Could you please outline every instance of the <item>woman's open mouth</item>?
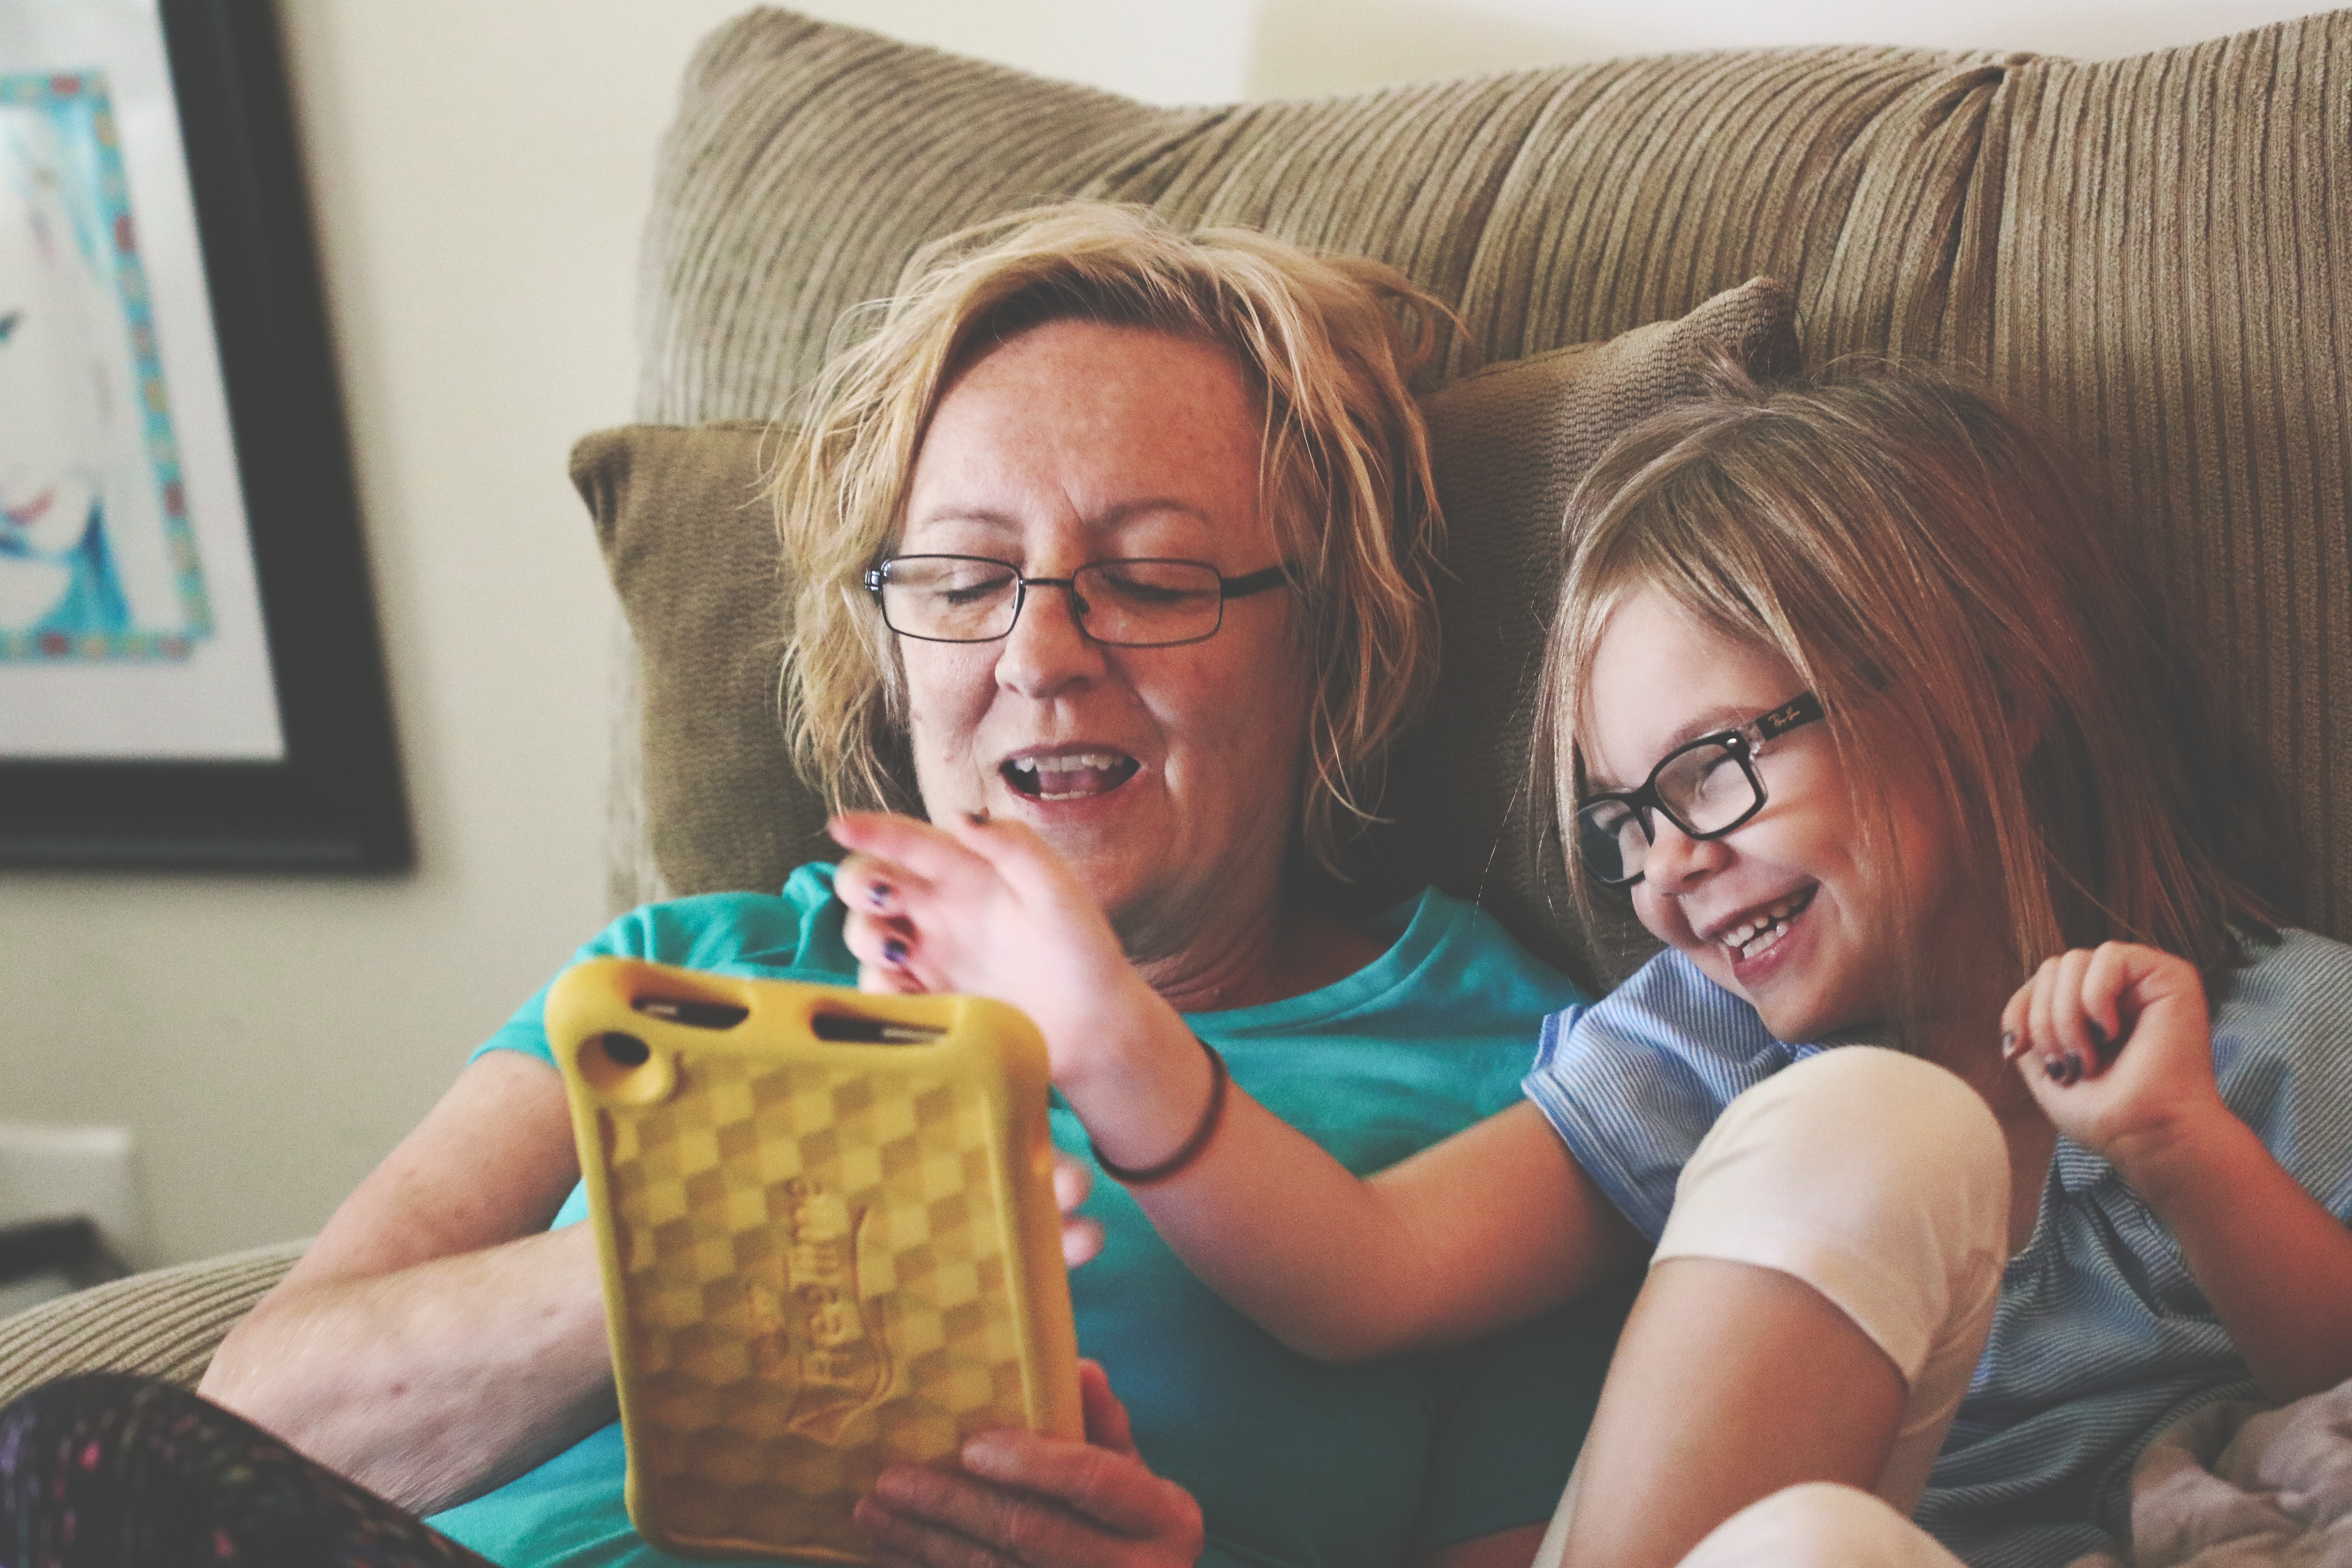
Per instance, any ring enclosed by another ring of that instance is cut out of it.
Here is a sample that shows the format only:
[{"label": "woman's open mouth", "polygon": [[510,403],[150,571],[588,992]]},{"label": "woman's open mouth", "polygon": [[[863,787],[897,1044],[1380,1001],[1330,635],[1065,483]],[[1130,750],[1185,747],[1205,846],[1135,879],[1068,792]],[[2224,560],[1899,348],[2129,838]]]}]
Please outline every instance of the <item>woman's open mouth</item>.
[{"label": "woman's open mouth", "polygon": [[1048,802],[1081,799],[1107,794],[1123,784],[1140,767],[1137,760],[1121,752],[1088,750],[1032,754],[1012,758],[1000,765],[1000,774],[1016,794]]},{"label": "woman's open mouth", "polygon": [[1725,931],[1717,939],[1738,962],[1752,962],[1775,947],[1812,900],[1819,889],[1817,885],[1783,899],[1754,913]]}]

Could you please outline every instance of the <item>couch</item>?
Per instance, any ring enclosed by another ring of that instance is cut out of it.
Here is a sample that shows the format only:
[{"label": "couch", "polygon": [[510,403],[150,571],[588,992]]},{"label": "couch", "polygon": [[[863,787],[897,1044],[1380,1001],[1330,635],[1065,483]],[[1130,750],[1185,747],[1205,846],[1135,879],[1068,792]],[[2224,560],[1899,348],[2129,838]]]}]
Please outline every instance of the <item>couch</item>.
[{"label": "couch", "polygon": [[[2284,778],[2305,844],[2305,924],[2352,940],[2352,10],[2108,64],[1864,47],[1706,53],[1512,72],[1296,101],[1155,108],[768,9],[724,26],[698,51],[663,150],[642,267],[640,427],[589,438],[574,458],[635,639],[619,693],[614,902],[730,887],[768,888],[823,848],[821,797],[790,768],[774,710],[775,567],[755,493],[765,426],[812,378],[843,310],[885,292],[920,241],[1011,208],[1069,195],[1147,203],[1184,222],[1251,223],[1313,246],[1380,257],[1458,307],[1464,324],[1424,379],[1453,540],[1444,594],[1445,683],[1430,718],[1393,763],[1383,826],[1355,868],[1357,898],[1430,879],[1486,902],[1533,946],[1601,984],[1641,955],[1628,931],[1580,930],[1517,784],[1559,497],[1612,428],[1688,383],[1703,342],[1727,342],[1762,367],[1888,353],[1968,367],[2045,421],[2110,488],[2158,568],[2174,623]],[[68,1370],[123,1367],[193,1384],[220,1336],[298,1254],[299,1243],[118,1281],[0,1322],[0,1397]]]}]

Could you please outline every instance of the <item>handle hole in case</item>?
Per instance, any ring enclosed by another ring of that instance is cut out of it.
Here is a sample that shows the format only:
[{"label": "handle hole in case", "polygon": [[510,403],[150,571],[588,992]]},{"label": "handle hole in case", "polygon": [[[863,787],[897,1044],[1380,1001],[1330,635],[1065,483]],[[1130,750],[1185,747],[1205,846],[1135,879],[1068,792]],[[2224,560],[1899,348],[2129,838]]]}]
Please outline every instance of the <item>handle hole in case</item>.
[{"label": "handle hole in case", "polygon": [[811,1028],[819,1039],[829,1042],[892,1045],[925,1044],[937,1040],[946,1033],[943,1028],[899,1020],[883,1019],[845,1013],[817,1011],[811,1016]]},{"label": "handle hole in case", "polygon": [[578,1047],[577,1063],[581,1076],[601,1098],[619,1104],[647,1105],[661,1101],[672,1092],[676,1083],[676,1065],[669,1056],[655,1054],[645,1040],[625,1032],[610,1031],[589,1037]]},{"label": "handle hole in case", "polygon": [[749,1016],[747,1008],[730,1004],[654,995],[636,998],[632,1004],[633,1010],[644,1015],[694,1027],[719,1030],[730,1029]]}]

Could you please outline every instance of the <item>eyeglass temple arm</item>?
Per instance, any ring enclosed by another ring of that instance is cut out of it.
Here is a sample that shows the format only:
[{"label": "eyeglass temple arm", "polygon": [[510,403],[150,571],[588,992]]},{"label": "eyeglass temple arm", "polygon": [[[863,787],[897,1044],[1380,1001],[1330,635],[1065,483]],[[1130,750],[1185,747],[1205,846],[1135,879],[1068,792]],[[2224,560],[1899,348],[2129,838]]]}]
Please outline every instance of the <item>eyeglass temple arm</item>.
[{"label": "eyeglass temple arm", "polygon": [[1758,717],[1751,726],[1759,742],[1769,741],[1795,728],[1824,718],[1825,711],[1817,697],[1806,691],[1780,707]]}]

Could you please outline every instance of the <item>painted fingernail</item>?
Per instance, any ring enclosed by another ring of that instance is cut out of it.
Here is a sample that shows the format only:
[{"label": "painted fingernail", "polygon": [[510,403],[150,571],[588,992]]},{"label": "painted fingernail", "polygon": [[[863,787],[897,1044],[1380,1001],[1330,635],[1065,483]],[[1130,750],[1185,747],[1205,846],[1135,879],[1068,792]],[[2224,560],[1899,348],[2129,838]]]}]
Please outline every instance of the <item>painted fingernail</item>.
[{"label": "painted fingernail", "polygon": [[877,881],[869,885],[866,890],[868,902],[871,907],[877,909],[884,908],[891,898],[892,890],[888,884]]},{"label": "painted fingernail", "polygon": [[2000,1038],[2001,1056],[2004,1061],[2014,1061],[2022,1053],[2023,1047],[2019,1031],[2010,1030],[2003,1033]]},{"label": "painted fingernail", "polygon": [[2103,1061],[2107,1058],[2112,1042],[2105,1029],[2096,1020],[2085,1019],[2085,1030],[2093,1044],[2095,1057]]},{"label": "painted fingernail", "polygon": [[975,826],[987,826],[991,819],[990,812],[985,808],[967,811],[964,815],[969,825]]},{"label": "painted fingernail", "polygon": [[2085,1064],[2079,1055],[2070,1053],[2063,1058],[2064,1075],[2061,1081],[2063,1086],[2070,1087],[2079,1082],[2084,1075]]},{"label": "painted fingernail", "polygon": [[887,962],[894,965],[903,964],[908,951],[906,943],[898,937],[887,938],[882,946],[883,956]]}]

